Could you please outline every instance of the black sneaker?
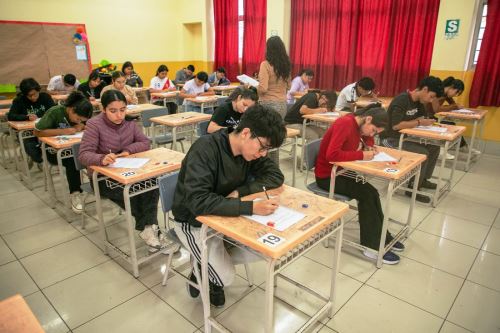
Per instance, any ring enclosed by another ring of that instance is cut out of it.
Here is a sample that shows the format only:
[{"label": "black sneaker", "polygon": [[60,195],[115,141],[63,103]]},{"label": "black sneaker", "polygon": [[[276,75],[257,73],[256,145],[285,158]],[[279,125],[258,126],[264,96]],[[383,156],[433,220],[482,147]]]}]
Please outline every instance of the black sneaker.
[{"label": "black sneaker", "polygon": [[[199,296],[200,292],[197,288],[188,283],[187,282],[187,287],[189,295],[193,298],[197,298]],[[195,275],[193,270],[190,275],[189,278],[190,281],[196,284],[198,283]]]},{"label": "black sneaker", "polygon": [[209,285],[210,289],[209,293],[210,301],[211,305],[218,308],[223,307],[225,303],[225,294],[223,288],[223,287],[214,284],[210,282]]},{"label": "black sneaker", "polygon": [[431,182],[427,180],[423,180],[421,186],[421,187],[429,189],[433,189],[433,190],[437,188],[437,184]]},{"label": "black sneaker", "polygon": [[[427,196],[423,195],[417,193],[416,197],[416,201],[423,203],[429,203],[431,202],[431,198]],[[412,192],[410,191],[406,191],[405,194],[406,196],[410,197],[412,196]]]},{"label": "black sneaker", "polygon": [[405,250],[405,245],[398,241],[394,243],[391,249],[391,250],[399,252],[401,252]]},{"label": "black sneaker", "polygon": [[[384,254],[383,259],[383,263],[386,264],[393,265],[399,263],[400,259],[400,257],[389,250],[388,252]],[[366,249],[363,251],[363,255],[371,259],[376,260],[377,260],[377,253]]]}]

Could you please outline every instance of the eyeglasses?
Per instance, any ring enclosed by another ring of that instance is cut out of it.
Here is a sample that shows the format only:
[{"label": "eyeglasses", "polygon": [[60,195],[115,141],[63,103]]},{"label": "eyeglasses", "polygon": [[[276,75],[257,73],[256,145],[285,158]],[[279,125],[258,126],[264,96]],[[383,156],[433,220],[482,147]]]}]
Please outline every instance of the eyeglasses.
[{"label": "eyeglasses", "polygon": [[258,141],[260,146],[259,152],[262,153],[267,151],[273,148],[270,146],[268,146],[264,145],[257,135],[254,132],[253,135]]}]

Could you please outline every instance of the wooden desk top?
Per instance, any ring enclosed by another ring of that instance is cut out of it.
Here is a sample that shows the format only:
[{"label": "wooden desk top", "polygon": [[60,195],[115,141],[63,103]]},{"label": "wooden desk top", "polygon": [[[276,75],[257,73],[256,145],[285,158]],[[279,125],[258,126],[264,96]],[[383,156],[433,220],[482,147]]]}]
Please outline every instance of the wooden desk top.
[{"label": "wooden desk top", "polygon": [[126,114],[129,115],[137,115],[147,110],[163,108],[165,107],[153,104],[145,103],[147,104],[141,104],[135,105],[132,107],[129,105],[127,108]]},{"label": "wooden desk top", "polygon": [[181,92],[177,90],[173,91],[169,91],[161,92],[151,93],[151,97],[166,98],[170,97],[174,97],[178,95]]},{"label": "wooden desk top", "polygon": [[427,156],[425,155],[378,146],[376,147],[380,152],[384,152],[400,161],[393,164],[386,162],[359,162],[355,161],[345,162],[333,162],[331,163],[346,169],[358,172],[365,174],[372,175],[388,179],[392,179],[396,180],[399,179],[405,175],[418,165],[426,160]]},{"label": "wooden desk top", "polygon": [[441,124],[440,127],[447,127],[447,132],[441,133],[430,131],[415,128],[405,129],[400,130],[400,133],[403,133],[407,135],[423,138],[437,140],[454,141],[457,137],[461,136],[464,131],[465,133],[466,127],[462,126],[458,126]]},{"label": "wooden desk top", "polygon": [[[39,137],[39,141],[43,142],[47,145],[55,149],[63,149],[70,148],[75,144],[81,142],[81,138],[70,138],[64,139],[60,138],[53,136],[55,137]],[[63,137],[65,136],[60,136]]]},{"label": "wooden desk top", "polygon": [[157,117],[151,118],[151,121],[155,123],[172,127],[187,125],[204,121],[211,119],[212,115],[208,114],[204,114],[197,112],[185,112],[181,113],[173,114]]},{"label": "wooden desk top", "polygon": [[138,92],[145,91],[149,90],[149,87],[131,87],[134,92]]},{"label": "wooden desk top", "polygon": [[52,99],[57,102],[60,101],[65,101],[68,97],[70,95],[66,94],[58,94],[56,95],[51,95]]},{"label": "wooden desk top", "polygon": [[35,121],[8,121],[9,126],[19,131],[22,130],[32,130],[34,129]]},{"label": "wooden desk top", "polygon": [[452,111],[446,112],[440,112],[436,114],[438,117],[441,116],[459,119],[468,120],[479,120],[485,117],[486,113],[488,113],[488,110],[472,109],[467,108],[469,109],[466,110],[474,111],[474,113],[461,113]]},{"label": "wooden desk top", "polygon": [[234,90],[238,88],[238,85],[226,85],[222,86],[214,86],[211,88],[215,91],[221,91]]},{"label": "wooden desk top", "polygon": [[6,115],[9,111],[9,109],[0,109],[0,118],[5,117]]},{"label": "wooden desk top", "polygon": [[43,333],[44,331],[37,319],[22,296],[20,295],[15,295],[0,302],[0,332],[13,333]]},{"label": "wooden desk top", "polygon": [[286,128],[287,132],[287,136],[286,137],[288,138],[292,138],[298,136],[299,136],[301,131],[297,129],[289,128],[288,127]]},{"label": "wooden desk top", "polygon": [[13,100],[14,99],[2,99],[4,100],[0,100],[0,105],[4,106],[8,106],[12,104]]},{"label": "wooden desk top", "polygon": [[[185,154],[165,148],[157,148],[144,152],[130,155],[130,157],[143,158],[149,158],[150,160],[142,167],[138,169],[115,168],[100,166],[92,166],[89,168],[125,185],[156,177],[180,169]],[[133,172],[135,173],[127,176],[122,173]]]},{"label": "wooden desk top", "polygon": [[211,95],[207,96],[200,96],[192,98],[185,98],[186,101],[189,101],[196,104],[210,103],[215,102],[220,98],[227,98],[227,96]]},{"label": "wooden desk top", "polygon": [[360,97],[355,103],[356,107],[363,108],[373,103],[374,103],[378,102],[382,104],[382,107],[387,108],[388,108],[393,99],[393,97],[379,97],[375,98],[369,97]]},{"label": "wooden desk top", "polygon": [[[271,258],[278,258],[284,255],[299,244],[318,232],[345,214],[349,209],[347,204],[316,195],[306,191],[284,185],[282,188],[273,190],[268,192],[274,195],[280,194],[280,203],[285,206],[305,214],[305,218],[282,232],[278,231],[271,227],[263,225],[242,216],[237,217],[203,216],[197,217],[197,220],[249,247]],[[273,248],[266,245],[257,240],[268,232],[285,239],[282,243]],[[245,197],[250,199],[259,198],[265,198],[265,194],[262,192]],[[307,208],[303,207],[305,203],[309,206]]]},{"label": "wooden desk top", "polygon": [[314,121],[328,123],[332,123],[342,116],[343,116],[350,113],[349,112],[341,111],[334,111],[340,114],[338,115],[340,116],[326,115],[322,113],[319,113],[304,115],[302,117],[309,120]]}]

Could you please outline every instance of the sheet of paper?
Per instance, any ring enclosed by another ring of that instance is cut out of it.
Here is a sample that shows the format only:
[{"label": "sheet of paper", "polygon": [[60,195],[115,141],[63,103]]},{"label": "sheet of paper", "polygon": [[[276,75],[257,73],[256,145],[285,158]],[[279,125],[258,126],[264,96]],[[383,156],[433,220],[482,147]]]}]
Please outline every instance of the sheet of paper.
[{"label": "sheet of paper", "polygon": [[384,152],[378,152],[380,153],[376,154],[372,160],[360,160],[356,162],[358,162],[362,163],[367,162],[396,162],[397,160],[397,159]]},{"label": "sheet of paper", "polygon": [[83,136],[83,132],[78,132],[78,133],[71,135],[62,135],[56,136],[56,138],[61,139],[71,139],[82,138]]},{"label": "sheet of paper", "polygon": [[321,113],[321,115],[328,116],[340,116],[340,113],[338,112],[324,112],[326,113]]},{"label": "sheet of paper", "polygon": [[213,96],[199,96],[195,97],[195,99],[201,101],[205,101],[210,100],[214,98]]},{"label": "sheet of paper", "polygon": [[268,222],[274,222],[274,229],[278,231],[283,231],[300,221],[305,217],[305,214],[299,212],[288,208],[281,205],[273,214],[265,216],[259,215],[254,214],[250,216],[246,215],[244,216],[254,221],[266,226]]},{"label": "sheet of paper", "polygon": [[241,82],[245,84],[248,84],[254,87],[257,87],[259,84],[259,82],[251,77],[245,74],[244,74],[237,76],[237,79]]},{"label": "sheet of paper", "polygon": [[130,110],[137,109],[138,107],[137,105],[129,104],[128,106],[127,104],[127,109]]},{"label": "sheet of paper", "polygon": [[114,163],[109,165],[109,167],[116,168],[121,168],[136,169],[140,168],[147,163],[150,159],[148,158],[132,158],[128,157],[130,158],[117,158]]},{"label": "sheet of paper", "polygon": [[440,133],[444,133],[447,132],[447,128],[446,127],[432,126],[417,126],[416,129],[428,131]]},{"label": "sheet of paper", "polygon": [[459,109],[457,110],[456,110],[451,111],[455,113],[470,114],[474,114],[475,112],[471,110],[463,109]]}]

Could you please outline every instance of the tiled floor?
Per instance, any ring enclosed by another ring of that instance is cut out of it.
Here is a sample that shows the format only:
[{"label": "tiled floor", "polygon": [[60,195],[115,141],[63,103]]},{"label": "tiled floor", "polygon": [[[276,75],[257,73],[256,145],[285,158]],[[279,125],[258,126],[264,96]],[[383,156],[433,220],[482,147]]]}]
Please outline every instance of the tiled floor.
[{"label": "tiled floor", "polygon": [[[338,291],[338,309],[333,319],[326,318],[315,326],[313,332],[423,332],[427,333],[500,332],[500,202],[500,157],[485,156],[467,173],[457,171],[452,192],[435,209],[418,204],[409,239],[405,241],[407,247],[400,264],[376,269],[373,263],[362,258],[357,250],[346,248],[342,252]],[[41,177],[36,177],[36,188],[33,192],[26,189],[11,172],[0,168],[0,299],[18,293],[22,294],[47,332],[203,332],[203,320],[200,300],[188,297],[183,281],[177,276],[170,277],[166,288],[161,285],[165,260],[162,256],[140,268],[141,276],[137,280],[117,261],[102,253],[95,222],[89,221],[86,229],[82,229],[79,217],[52,209],[47,205]],[[217,318],[233,332],[258,332],[262,330],[264,286],[264,264],[251,264],[254,286],[248,286],[244,269],[237,267],[238,275],[233,285],[226,288],[226,307],[214,311]],[[293,332],[322,304],[284,280],[280,280],[275,293],[282,299],[275,304],[275,332]],[[287,275],[322,293],[327,294],[333,249],[319,245],[283,272]],[[125,239],[124,229],[115,208],[109,208],[109,233],[119,243]],[[391,216],[398,219],[405,216],[408,202],[405,196],[396,195]],[[354,222],[347,225],[345,234],[357,237],[359,226]],[[281,164],[289,182],[291,174],[286,154],[282,154]],[[303,174],[298,174],[297,186],[304,189]],[[176,263],[186,261],[184,251]]]}]

